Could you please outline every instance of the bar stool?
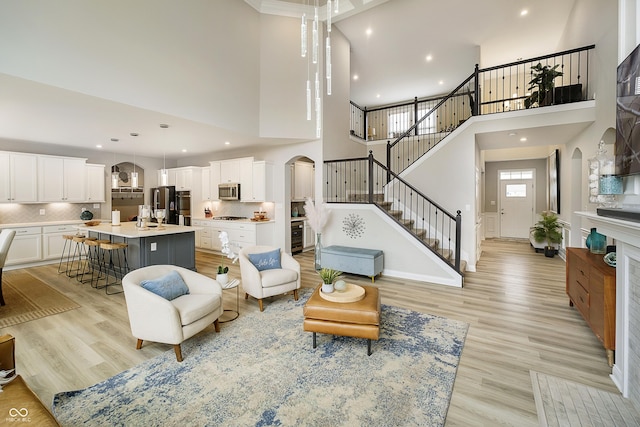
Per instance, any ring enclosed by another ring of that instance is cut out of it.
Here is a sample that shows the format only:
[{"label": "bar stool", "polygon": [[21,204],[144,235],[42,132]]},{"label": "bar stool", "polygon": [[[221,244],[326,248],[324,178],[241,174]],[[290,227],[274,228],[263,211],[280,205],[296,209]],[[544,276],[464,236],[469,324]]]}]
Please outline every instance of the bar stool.
[{"label": "bar stool", "polygon": [[[109,293],[109,286],[114,286],[121,285],[122,277],[129,272],[127,253],[128,243],[112,242],[108,243],[100,243],[100,249],[102,252],[101,273],[104,268],[105,276],[105,282],[104,286],[106,295],[111,295],[124,292],[122,290]],[[110,275],[113,274],[113,281],[110,283]]]},{"label": "bar stool", "polygon": [[[64,243],[63,249],[61,255],[58,268],[58,274],[63,272],[66,274],[68,270],[69,266],[69,261],[71,257],[71,253],[72,245],[71,241],[76,236],[72,235],[63,235]],[[64,258],[66,258],[64,271],[62,270],[62,266]],[[66,252],[66,256],[65,255]]]},{"label": "bar stool", "polygon": [[[67,267],[67,273],[66,271],[68,277],[77,277],[80,273],[81,268],[83,259],[86,259],[86,254],[84,250],[85,245],[84,244],[85,240],[96,240],[96,238],[87,237],[83,235],[76,235],[72,237],[72,245],[74,245],[73,253]],[[74,268],[74,262],[77,265]]]},{"label": "bar stool", "polygon": [[[92,287],[97,288],[98,286],[98,281],[103,278],[100,274],[100,243],[109,243],[109,240],[89,238],[84,241],[86,257],[84,265],[82,268],[82,273],[77,276],[79,282],[84,283],[89,282]],[[84,276],[90,274],[92,276],[86,281]]]}]

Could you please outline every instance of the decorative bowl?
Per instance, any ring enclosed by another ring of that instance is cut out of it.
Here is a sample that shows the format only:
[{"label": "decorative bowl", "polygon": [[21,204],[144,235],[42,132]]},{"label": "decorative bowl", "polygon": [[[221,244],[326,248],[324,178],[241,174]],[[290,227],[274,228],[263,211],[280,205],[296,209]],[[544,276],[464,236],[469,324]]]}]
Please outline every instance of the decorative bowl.
[{"label": "decorative bowl", "polygon": [[610,252],[603,257],[605,263],[612,267],[616,267],[617,261],[617,256],[616,252]]},{"label": "decorative bowl", "polygon": [[85,222],[85,225],[88,226],[96,226],[100,224],[102,222],[99,220],[92,220],[94,221],[89,221]]}]

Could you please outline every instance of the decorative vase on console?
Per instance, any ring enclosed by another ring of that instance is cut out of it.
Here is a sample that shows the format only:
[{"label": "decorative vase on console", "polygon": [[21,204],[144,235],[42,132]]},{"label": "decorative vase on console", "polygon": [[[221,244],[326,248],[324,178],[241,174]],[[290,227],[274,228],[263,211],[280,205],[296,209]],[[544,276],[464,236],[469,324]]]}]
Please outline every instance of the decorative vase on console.
[{"label": "decorative vase on console", "polygon": [[321,269],[321,254],[322,248],[321,237],[321,233],[317,233],[316,236],[316,243],[314,251],[315,263],[315,267],[316,271]]},{"label": "decorative vase on console", "polygon": [[585,243],[590,252],[596,254],[606,254],[606,236],[603,235],[597,232],[596,228],[591,228],[590,234],[587,237]]}]

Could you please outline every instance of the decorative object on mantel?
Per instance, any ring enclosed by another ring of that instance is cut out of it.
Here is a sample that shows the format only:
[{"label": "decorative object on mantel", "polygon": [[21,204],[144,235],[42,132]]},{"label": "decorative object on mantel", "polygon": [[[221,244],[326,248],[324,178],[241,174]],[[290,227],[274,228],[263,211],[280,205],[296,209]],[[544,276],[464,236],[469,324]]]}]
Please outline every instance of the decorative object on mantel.
[{"label": "decorative object on mantel", "polygon": [[562,234],[557,215],[549,211],[543,211],[541,214],[541,218],[532,229],[534,238],[539,243],[546,242],[546,245],[544,249],[545,256],[552,258],[555,254],[555,247],[551,246],[554,244],[559,244],[562,240]]},{"label": "decorative object on mantel", "polygon": [[228,233],[225,231],[219,232],[219,238],[222,244],[221,251],[223,255],[221,258],[222,260],[220,265],[218,266],[217,271],[216,280],[224,287],[229,281],[228,277],[228,273],[229,267],[224,265],[224,261],[225,257],[231,259],[234,264],[238,259],[238,254],[234,252],[231,248],[231,244],[228,237]]},{"label": "decorative object on mantel", "polygon": [[322,249],[321,236],[322,230],[328,221],[329,211],[325,208],[324,204],[316,205],[309,197],[304,205],[305,215],[310,226],[316,234],[315,259],[315,267],[316,271],[321,269],[321,253]]},{"label": "decorative object on mantel", "polygon": [[600,140],[596,155],[588,160],[589,172],[589,201],[592,203],[598,203],[600,207],[615,208],[617,205],[616,195],[623,194],[623,184],[622,177],[615,175],[615,159],[613,155],[609,155],[604,147],[604,141]]},{"label": "decorative object on mantel", "polygon": [[322,287],[321,292],[327,294],[334,292],[334,283],[342,274],[342,272],[334,269],[323,268],[319,270],[318,274],[322,280]]}]

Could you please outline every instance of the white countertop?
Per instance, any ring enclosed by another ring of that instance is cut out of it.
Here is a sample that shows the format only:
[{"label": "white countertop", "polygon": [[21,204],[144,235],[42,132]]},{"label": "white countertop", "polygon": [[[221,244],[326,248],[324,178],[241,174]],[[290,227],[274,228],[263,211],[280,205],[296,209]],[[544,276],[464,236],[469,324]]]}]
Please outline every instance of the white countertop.
[{"label": "white countertop", "polygon": [[263,221],[254,221],[250,219],[227,220],[223,220],[211,218],[197,217],[192,217],[192,221],[196,220],[199,221],[204,221],[220,223],[246,223],[259,224],[272,223],[276,221],[274,219],[270,219]]},{"label": "white countertop", "polygon": [[[169,224],[167,225],[163,225],[163,229],[159,229],[156,227],[150,227],[149,230],[141,230],[136,227],[136,222],[123,222],[118,226],[114,226],[109,223],[102,223],[96,226],[87,226],[83,224],[77,226],[78,229],[83,231],[85,230],[115,236],[129,238],[151,237],[155,236],[176,234],[199,231],[203,229],[201,227],[183,226]],[[158,224],[150,224],[154,226]]]},{"label": "white countertop", "polygon": [[[63,225],[82,224],[87,221],[77,219],[79,220],[73,220],[51,221],[34,222],[22,223],[6,223],[0,224],[0,228],[12,228],[29,227],[48,226]],[[110,219],[106,221],[110,222]],[[104,222],[105,220],[100,220]]]}]

